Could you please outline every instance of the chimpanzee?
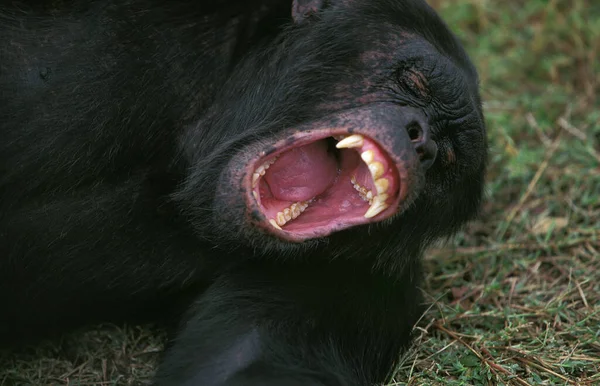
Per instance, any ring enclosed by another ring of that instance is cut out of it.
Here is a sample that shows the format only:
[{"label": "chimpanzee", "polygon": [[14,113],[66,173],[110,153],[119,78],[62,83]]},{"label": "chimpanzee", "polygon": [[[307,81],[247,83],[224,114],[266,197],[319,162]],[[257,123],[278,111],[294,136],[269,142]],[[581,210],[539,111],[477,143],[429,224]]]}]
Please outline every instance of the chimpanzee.
[{"label": "chimpanzee", "polygon": [[423,311],[419,289],[422,253],[437,239],[449,237],[478,212],[483,192],[487,145],[476,70],[461,45],[437,14],[423,0],[14,0],[0,4],[0,341],[3,346],[30,341],[100,320],[179,321],[155,379],[156,385],[341,385],[369,385],[385,383],[410,340],[411,330]]}]

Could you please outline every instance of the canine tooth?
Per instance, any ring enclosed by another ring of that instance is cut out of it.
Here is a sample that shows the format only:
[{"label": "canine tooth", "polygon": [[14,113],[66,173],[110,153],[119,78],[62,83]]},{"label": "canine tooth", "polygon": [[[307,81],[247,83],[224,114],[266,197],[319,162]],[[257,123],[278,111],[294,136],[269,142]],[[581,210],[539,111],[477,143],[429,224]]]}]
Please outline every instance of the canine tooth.
[{"label": "canine tooth", "polygon": [[253,172],[252,179],[252,183],[253,187],[257,185],[256,184],[259,178],[260,178],[260,174],[259,174],[255,172],[254,174]]},{"label": "canine tooth", "polygon": [[282,226],[286,224],[287,220],[286,222],[285,216],[283,212],[278,212],[276,217],[276,221],[278,225]]},{"label": "canine tooth", "polygon": [[336,144],[336,148],[340,149],[343,148],[351,148],[362,147],[364,143],[364,139],[362,135],[356,134],[347,137],[343,139],[339,142]]},{"label": "canine tooth", "polygon": [[375,216],[383,211],[389,207],[385,202],[379,202],[374,200],[373,204],[372,204],[364,215],[365,218],[371,218]]},{"label": "canine tooth", "polygon": [[368,163],[368,167],[371,173],[374,180],[376,180],[383,175],[384,171],[384,167],[382,163],[375,161],[377,162]]},{"label": "canine tooth", "polygon": [[274,219],[270,219],[269,221],[271,225],[275,228],[279,230],[283,230],[282,229],[277,223]]},{"label": "canine tooth", "polygon": [[384,178],[380,178],[375,181],[375,186],[378,194],[380,194],[384,193],[388,190],[389,186],[389,182],[388,180]]},{"label": "canine tooth", "polygon": [[257,192],[255,191],[253,191],[253,195],[255,199],[256,200],[258,201],[259,200],[259,196]]},{"label": "canine tooth", "polygon": [[362,160],[366,163],[369,164],[374,161],[374,153],[372,150],[368,150],[364,152],[361,155]]}]

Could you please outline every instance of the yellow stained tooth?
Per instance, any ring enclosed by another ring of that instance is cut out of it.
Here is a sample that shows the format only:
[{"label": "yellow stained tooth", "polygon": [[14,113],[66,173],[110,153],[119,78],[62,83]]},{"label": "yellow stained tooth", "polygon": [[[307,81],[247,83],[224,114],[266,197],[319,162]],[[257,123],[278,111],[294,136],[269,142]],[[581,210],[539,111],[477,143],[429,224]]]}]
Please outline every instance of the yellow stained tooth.
[{"label": "yellow stained tooth", "polygon": [[274,219],[270,219],[269,221],[271,225],[275,228],[279,230],[282,230],[282,228],[278,225]]},{"label": "yellow stained tooth", "polygon": [[285,208],[287,209],[284,209],[283,214],[284,212],[284,216],[286,220],[286,221],[290,221],[292,219],[291,212],[289,208]]},{"label": "yellow stained tooth", "polygon": [[382,163],[378,162],[371,162],[373,163],[368,163],[368,167],[371,173],[374,180],[376,180],[384,174],[384,168]]},{"label": "yellow stained tooth", "polygon": [[389,182],[387,179],[383,178],[379,179],[378,178],[375,182],[375,186],[377,190],[377,193],[380,194],[384,193],[388,190],[389,186]]},{"label": "yellow stained tooth", "polygon": [[260,178],[260,174],[256,173],[253,173],[252,178],[252,183],[253,187],[255,186],[259,178]]},{"label": "yellow stained tooth", "polygon": [[278,211],[276,219],[277,224],[281,226],[285,225],[287,221],[286,221],[284,213]]},{"label": "yellow stained tooth", "polygon": [[362,135],[355,134],[347,137],[343,139],[339,142],[336,144],[336,148],[340,149],[343,148],[351,148],[362,147],[364,143],[364,139]]},{"label": "yellow stained tooth", "polygon": [[389,197],[388,194],[382,193],[384,194],[380,194],[374,197],[373,200],[374,202],[385,203],[385,202],[388,198]]},{"label": "yellow stained tooth", "polygon": [[370,206],[368,210],[364,215],[365,218],[371,218],[377,215],[389,207],[388,205],[384,203],[378,202],[374,200],[374,203]]},{"label": "yellow stained tooth", "polygon": [[371,150],[367,150],[361,154],[361,157],[364,162],[368,164],[372,163],[374,159],[374,152]]}]

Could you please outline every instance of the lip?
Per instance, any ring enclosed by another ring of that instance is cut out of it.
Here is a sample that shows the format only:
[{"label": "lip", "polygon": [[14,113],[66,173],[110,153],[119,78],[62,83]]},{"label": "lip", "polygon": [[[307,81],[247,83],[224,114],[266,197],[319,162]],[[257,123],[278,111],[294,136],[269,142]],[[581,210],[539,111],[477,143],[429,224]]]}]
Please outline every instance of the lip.
[{"label": "lip", "polygon": [[[245,187],[244,192],[245,200],[248,211],[253,214],[251,218],[254,224],[265,231],[283,240],[297,243],[312,239],[324,237],[336,232],[356,226],[379,222],[394,216],[401,211],[403,203],[406,199],[413,182],[411,176],[414,172],[414,164],[418,158],[407,135],[399,141],[405,145],[398,148],[392,145],[398,143],[398,133],[395,133],[396,141],[382,141],[390,134],[377,136],[378,131],[368,129],[363,132],[352,126],[342,125],[347,127],[313,129],[298,131],[287,137],[265,146],[265,150],[261,151],[247,163],[244,173],[243,183]],[[253,180],[253,175],[258,168],[267,161],[271,160],[292,148],[297,148],[331,137],[344,137],[357,134],[361,135],[377,145],[389,160],[389,167],[394,176],[398,191],[386,201],[388,207],[371,218],[366,219],[362,216],[353,218],[345,218],[341,221],[333,221],[326,226],[316,227],[307,230],[297,231],[290,231],[273,226],[272,219],[267,218],[264,213],[264,209],[254,195]],[[410,147],[408,156],[406,151],[406,147]]]}]

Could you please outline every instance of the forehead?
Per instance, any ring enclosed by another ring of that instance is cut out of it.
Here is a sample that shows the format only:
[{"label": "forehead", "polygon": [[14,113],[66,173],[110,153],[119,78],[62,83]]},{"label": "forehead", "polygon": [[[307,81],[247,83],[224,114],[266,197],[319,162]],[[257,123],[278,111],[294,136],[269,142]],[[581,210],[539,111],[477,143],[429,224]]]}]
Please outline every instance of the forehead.
[{"label": "forehead", "polygon": [[391,66],[399,62],[421,57],[428,57],[430,60],[439,55],[435,48],[431,45],[419,35],[410,31],[403,30],[390,23],[379,23],[381,24],[366,27],[371,31],[360,40],[360,61],[372,68],[383,66]]},{"label": "forehead", "polygon": [[365,59],[369,56],[367,52],[373,57],[377,56],[381,59],[400,60],[404,58],[419,56],[427,57],[430,62],[435,56],[451,63],[460,69],[468,78],[477,79],[477,74],[475,68],[464,49],[456,37],[436,12],[424,0],[342,0],[340,5],[344,10],[335,12],[337,21],[345,24],[345,32],[362,45],[362,49],[365,53]]}]

